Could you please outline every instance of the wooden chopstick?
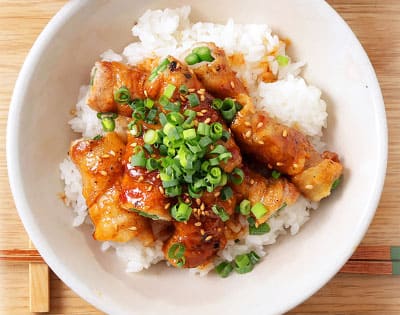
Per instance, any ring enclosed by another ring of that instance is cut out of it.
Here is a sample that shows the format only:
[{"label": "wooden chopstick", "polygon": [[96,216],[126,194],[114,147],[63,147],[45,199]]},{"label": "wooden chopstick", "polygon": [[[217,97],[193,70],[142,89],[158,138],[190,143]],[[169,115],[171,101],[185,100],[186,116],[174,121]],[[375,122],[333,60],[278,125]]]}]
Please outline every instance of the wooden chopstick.
[{"label": "wooden chopstick", "polygon": [[[342,268],[340,272],[344,273],[363,274],[390,275],[400,275],[400,246],[379,246],[361,245],[356,250],[349,260]],[[31,249],[14,249],[10,250],[0,250],[0,261],[19,262],[26,262],[30,263],[37,262],[44,262],[37,250]]]},{"label": "wooden chopstick", "polygon": [[391,261],[400,260],[400,246],[381,246],[363,245],[358,247],[349,260],[372,260]]},{"label": "wooden chopstick", "polygon": [[[29,262],[29,300],[30,312],[35,313],[48,313],[50,310],[50,283],[49,268],[43,260],[42,262]],[[34,248],[33,243],[29,240],[29,246],[32,250]],[[37,255],[40,256],[38,252]]]},{"label": "wooden chopstick", "polygon": [[9,250],[0,250],[0,261],[17,262],[25,262],[29,263],[40,262],[44,262],[43,258],[40,255],[36,249],[11,249]]}]

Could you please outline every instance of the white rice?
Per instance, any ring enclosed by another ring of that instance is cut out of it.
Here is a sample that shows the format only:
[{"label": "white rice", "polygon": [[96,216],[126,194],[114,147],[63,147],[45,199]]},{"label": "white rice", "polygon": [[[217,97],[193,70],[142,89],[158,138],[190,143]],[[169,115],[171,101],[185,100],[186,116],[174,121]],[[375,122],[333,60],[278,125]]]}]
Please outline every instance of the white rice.
[{"label": "white rice", "polygon": [[[300,75],[303,62],[292,62],[290,56],[288,66],[280,66],[274,57],[285,54],[286,44],[273,34],[267,25],[245,24],[247,25],[236,24],[230,18],[225,25],[199,22],[192,25],[189,19],[190,7],[185,6],[180,8],[148,11],[142,15],[131,31],[136,40],[128,45],[120,55],[109,49],[102,54],[101,59],[109,61],[119,61],[135,64],[149,57],[164,57],[170,54],[181,59],[190,47],[196,43],[210,41],[223,48],[228,55],[238,53],[243,55],[246,64],[233,67],[238,76],[246,83],[251,95],[259,107],[269,112],[271,116],[287,125],[296,127],[308,136],[317,147],[322,148],[321,135],[327,119],[326,104],[321,98],[321,91],[316,87],[307,84]],[[233,260],[236,256],[253,250],[263,257],[267,254],[267,245],[273,244],[280,235],[287,234],[295,235],[309,218],[311,209],[315,209],[319,206],[301,197],[296,203],[283,209],[268,221],[271,229],[269,233],[258,236],[249,235],[237,243],[229,241],[225,249],[220,252],[214,263],[215,264],[223,260]],[[158,240],[152,248],[144,247],[137,239],[126,243],[105,242],[101,245],[103,250],[113,248],[118,256],[126,262],[126,272],[137,272],[163,259],[162,244]],[[82,186],[80,173],[70,159],[66,158],[60,165],[61,178],[65,183],[66,204],[74,210],[75,218],[72,225],[77,226],[90,220],[85,221],[87,209],[82,193]],[[98,134],[102,134],[102,129],[96,114],[85,102],[89,86],[83,86],[80,91],[75,117],[69,121],[71,128],[85,137],[93,137]],[[273,83],[260,83],[259,76],[262,72],[260,65],[262,59],[267,61],[270,69],[279,79]],[[210,264],[206,268],[190,270],[202,276],[212,270],[214,265]],[[248,223],[244,219],[243,226]]]}]

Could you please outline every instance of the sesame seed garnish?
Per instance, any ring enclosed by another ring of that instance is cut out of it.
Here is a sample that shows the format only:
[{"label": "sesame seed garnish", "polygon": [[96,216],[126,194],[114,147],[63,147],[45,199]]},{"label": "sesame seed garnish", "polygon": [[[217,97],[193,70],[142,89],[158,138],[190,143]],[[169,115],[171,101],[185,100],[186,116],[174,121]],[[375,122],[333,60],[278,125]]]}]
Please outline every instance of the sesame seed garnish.
[{"label": "sesame seed garnish", "polygon": [[159,179],[160,179],[160,174],[157,174],[156,178]]},{"label": "sesame seed garnish", "polygon": [[212,235],[210,235],[206,237],[205,240],[206,241],[210,241],[212,239]]},{"label": "sesame seed garnish", "polygon": [[267,165],[269,169],[272,169],[273,168],[271,164],[269,164]]},{"label": "sesame seed garnish", "polygon": [[188,92],[194,92],[196,90],[194,88],[190,88],[189,87]]},{"label": "sesame seed garnish", "polygon": [[235,88],[235,85],[233,81],[231,81],[230,84],[233,89]]},{"label": "sesame seed garnish", "polygon": [[142,182],[144,179],[143,175],[142,177],[141,175],[138,179],[139,182]]},{"label": "sesame seed garnish", "polygon": [[263,122],[259,122],[256,127],[259,128],[263,127]]},{"label": "sesame seed garnish", "polygon": [[200,226],[203,224],[199,221],[194,224],[194,225],[199,227]]},{"label": "sesame seed garnish", "polygon": [[186,100],[184,96],[182,95],[178,96],[180,97],[180,100],[184,102]]},{"label": "sesame seed garnish", "polygon": [[137,145],[137,143],[133,143],[129,146],[134,147],[138,146]]},{"label": "sesame seed garnish", "polygon": [[256,182],[252,179],[250,181],[251,186],[252,185]]},{"label": "sesame seed garnish", "polygon": [[200,101],[204,102],[205,101],[205,97],[202,93],[200,96]]},{"label": "sesame seed garnish", "polygon": [[202,235],[206,234],[205,233],[205,232],[202,228],[200,231],[201,236]]},{"label": "sesame seed garnish", "polygon": [[205,89],[203,88],[202,88],[197,91],[199,95],[200,94],[204,94],[205,93]]},{"label": "sesame seed garnish", "polygon": [[258,144],[263,145],[264,145],[264,141],[260,140],[259,139]]},{"label": "sesame seed garnish", "polygon": [[102,169],[99,173],[104,176],[107,176],[107,172],[103,170]]},{"label": "sesame seed garnish", "polygon": [[294,163],[293,166],[293,168],[298,168],[298,164],[296,163]]},{"label": "sesame seed garnish", "polygon": [[200,205],[201,203],[201,201],[198,197],[196,200],[197,205]]},{"label": "sesame seed garnish", "polygon": [[136,226],[132,226],[128,228],[128,230],[135,231],[137,230],[137,227]]},{"label": "sesame seed garnish", "polygon": [[215,198],[216,197],[220,196],[221,192],[220,191],[216,191],[218,192],[214,193]]},{"label": "sesame seed garnish", "polygon": [[251,129],[250,131],[249,129],[245,134],[246,139],[247,138],[250,138],[252,133]]},{"label": "sesame seed garnish", "polygon": [[284,129],[282,133],[283,138],[284,137],[287,137],[288,135],[288,133],[286,129]]},{"label": "sesame seed garnish", "polygon": [[205,208],[205,204],[203,202],[200,206],[200,210],[202,210],[202,212]]},{"label": "sesame seed garnish", "polygon": [[278,166],[282,166],[285,164],[281,162],[277,162],[276,165]]},{"label": "sesame seed garnish", "polygon": [[167,203],[164,207],[164,209],[169,209],[170,207],[170,203]]},{"label": "sesame seed garnish", "polygon": [[209,124],[211,122],[211,118],[209,117],[206,119],[205,119],[204,123]]},{"label": "sesame seed garnish", "polygon": [[246,125],[244,126],[251,126],[251,123],[248,121],[247,120],[244,124]]},{"label": "sesame seed garnish", "polygon": [[144,94],[147,98],[148,97],[148,93],[147,90],[144,90]]},{"label": "sesame seed garnish", "polygon": [[103,159],[108,158],[111,156],[107,154],[106,154],[102,155],[102,157]]},{"label": "sesame seed garnish", "polygon": [[203,117],[205,115],[203,113],[199,112],[197,112],[196,115],[200,117]]},{"label": "sesame seed garnish", "polygon": [[147,186],[146,191],[150,192],[152,190],[153,186],[149,185],[151,186]]},{"label": "sesame seed garnish", "polygon": [[310,184],[309,184],[304,187],[309,190],[310,190],[314,188],[314,186]]},{"label": "sesame seed garnish", "polygon": [[164,194],[164,190],[163,187],[159,186],[159,190],[161,194]]},{"label": "sesame seed garnish", "polygon": [[203,113],[207,113],[207,109],[204,109],[200,111]]}]

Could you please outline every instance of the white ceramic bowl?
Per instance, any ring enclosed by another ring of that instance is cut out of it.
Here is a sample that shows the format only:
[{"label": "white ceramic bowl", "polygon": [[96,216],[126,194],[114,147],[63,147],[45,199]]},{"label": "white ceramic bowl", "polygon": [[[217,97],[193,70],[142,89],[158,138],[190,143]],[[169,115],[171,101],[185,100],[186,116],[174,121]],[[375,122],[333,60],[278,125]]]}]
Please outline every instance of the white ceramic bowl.
[{"label": "white ceramic bowl", "polygon": [[[138,1],[76,0],[68,3],[52,20],[37,40],[22,69],[15,88],[8,121],[7,153],[10,182],[19,214],[30,237],[53,271],[69,286],[82,297],[103,311],[114,314],[220,314],[224,313],[237,314],[274,314],[281,313],[299,304],[325,284],[341,267],[361,240],[374,214],[382,189],[386,167],[387,149],[387,134],[384,105],[376,77],[367,56],[351,30],[337,14],[323,1],[279,1],[249,0],[245,3],[238,1],[190,1],[168,0]],[[341,154],[346,170],[343,184],[333,197],[324,201],[298,235],[281,239],[270,251],[269,256],[250,274],[232,276],[224,280],[212,275],[201,278],[181,271],[158,266],[137,274],[125,274],[122,266],[111,253],[101,253],[88,228],[73,229],[72,224],[72,213],[59,199],[58,194],[63,188],[58,171],[58,164],[66,155],[72,135],[67,122],[70,118],[70,110],[76,102],[79,86],[87,83],[90,69],[101,53],[109,48],[119,50],[132,40],[130,30],[136,18],[149,8],[177,7],[183,4],[192,4],[192,18],[224,23],[230,16],[242,23],[268,23],[275,31],[293,40],[291,55],[308,63],[305,73],[305,79],[323,89],[323,98],[328,101],[329,123],[326,139],[330,147]]]}]

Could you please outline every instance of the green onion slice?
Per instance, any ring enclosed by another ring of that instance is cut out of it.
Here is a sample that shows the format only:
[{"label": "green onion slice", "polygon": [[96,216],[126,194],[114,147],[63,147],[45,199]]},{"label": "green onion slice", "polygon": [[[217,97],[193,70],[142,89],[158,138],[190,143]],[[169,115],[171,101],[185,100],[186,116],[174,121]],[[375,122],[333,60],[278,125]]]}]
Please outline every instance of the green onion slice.
[{"label": "green onion slice", "polygon": [[242,200],[239,206],[240,213],[243,215],[249,215],[250,213],[251,208],[251,204],[249,200],[245,199],[243,200]]},{"label": "green onion slice", "polygon": [[214,268],[218,275],[219,275],[223,278],[224,278],[228,277],[231,272],[233,271],[233,267],[231,263],[224,261],[226,262],[222,262]]},{"label": "green onion slice", "polygon": [[163,95],[169,99],[171,99],[171,98],[173,95],[176,89],[176,86],[172,84],[168,83],[169,84],[165,87]]},{"label": "green onion slice", "polygon": [[265,222],[257,226],[253,225],[249,225],[249,234],[252,235],[262,235],[267,233],[270,231],[270,227],[268,223],[266,222]]},{"label": "green onion slice", "polygon": [[237,111],[235,102],[231,99],[229,98],[227,98],[223,101],[220,111],[223,117],[226,121],[231,122],[236,114]]},{"label": "green onion slice", "polygon": [[225,222],[229,220],[229,216],[222,207],[216,206],[218,205],[213,205],[212,207],[212,211],[221,218],[222,221]]},{"label": "green onion slice", "polygon": [[275,170],[273,170],[271,174],[271,175],[274,179],[278,179],[281,175],[281,173]]},{"label": "green onion slice", "polygon": [[191,53],[185,57],[185,62],[189,65],[193,65],[200,62],[201,61],[198,55],[194,53]]},{"label": "green onion slice", "polygon": [[131,158],[131,165],[134,167],[138,166],[143,167],[147,166],[146,165],[146,159],[144,151],[142,148],[139,148],[137,153],[132,155]]},{"label": "green onion slice", "polygon": [[151,82],[155,80],[160,73],[166,70],[168,65],[171,62],[167,59],[169,58],[165,58],[155,69],[154,68],[150,75],[148,79]]},{"label": "green onion slice", "polygon": [[192,212],[192,208],[189,205],[182,202],[177,203],[179,204],[174,205],[171,209],[171,215],[176,221],[181,222],[188,221],[190,217]]},{"label": "green onion slice", "polygon": [[155,143],[159,140],[158,133],[157,131],[150,129],[148,130],[147,130],[143,137],[145,143],[151,145]]},{"label": "green onion slice", "polygon": [[245,177],[243,170],[242,170],[239,168],[235,168],[230,175],[230,179],[234,184],[238,185],[242,183],[244,179],[244,175]]},{"label": "green onion slice", "polygon": [[173,259],[179,259],[183,257],[184,257],[185,250],[185,246],[181,243],[175,243],[173,244],[172,244],[168,251],[168,258]]},{"label": "green onion slice", "polygon": [[124,86],[122,86],[122,87],[115,91],[114,94],[114,98],[115,102],[122,104],[126,104],[130,102],[131,100],[131,95],[129,90]]},{"label": "green onion slice", "polygon": [[247,273],[252,271],[254,266],[251,260],[248,255],[248,254],[237,255],[233,263],[235,271],[240,274],[242,274]]},{"label": "green onion slice", "polygon": [[264,205],[260,202],[258,202],[252,206],[251,211],[256,218],[259,219],[265,215],[268,211]]},{"label": "green onion slice", "polygon": [[186,96],[188,100],[191,107],[194,107],[200,104],[199,98],[198,97],[196,93],[191,93]]},{"label": "green onion slice", "polygon": [[229,199],[233,196],[233,192],[231,188],[232,187],[227,186],[223,188],[221,192],[221,198],[224,202],[225,201]]},{"label": "green onion slice", "polygon": [[340,184],[341,182],[341,177],[340,177],[336,179],[333,183],[331,187],[331,191],[335,190]]},{"label": "green onion slice", "polygon": [[278,61],[279,66],[284,67],[282,66],[287,66],[289,62],[289,58],[286,56],[282,55],[278,55],[276,58],[277,63]]},{"label": "green onion slice", "polygon": [[187,86],[183,84],[183,86],[182,84],[179,88],[179,93],[183,94],[184,95],[188,94],[188,90]]}]

